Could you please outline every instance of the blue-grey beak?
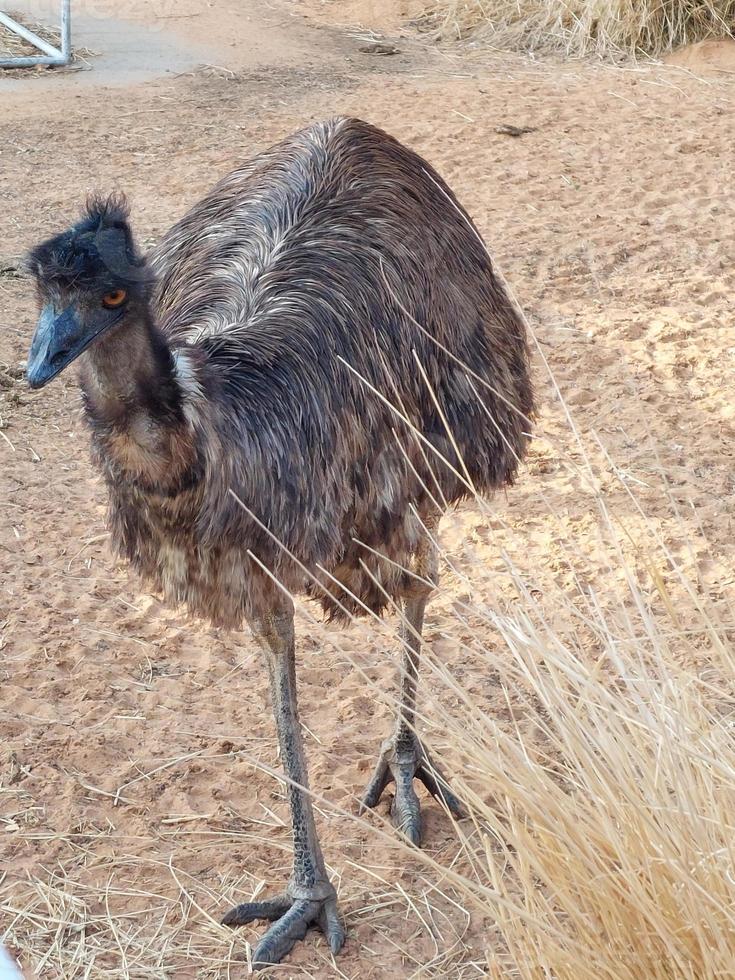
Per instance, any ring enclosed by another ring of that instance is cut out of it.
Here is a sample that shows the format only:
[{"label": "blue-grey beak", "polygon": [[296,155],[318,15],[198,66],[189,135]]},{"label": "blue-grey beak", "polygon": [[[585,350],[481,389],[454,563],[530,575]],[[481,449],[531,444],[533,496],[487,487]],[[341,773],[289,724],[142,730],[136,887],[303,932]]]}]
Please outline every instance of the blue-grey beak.
[{"label": "blue-grey beak", "polygon": [[95,336],[84,329],[77,316],[73,307],[68,307],[58,314],[52,305],[48,304],[43,309],[32,341],[27,364],[27,379],[31,388],[40,388],[45,385],[81,354]]}]

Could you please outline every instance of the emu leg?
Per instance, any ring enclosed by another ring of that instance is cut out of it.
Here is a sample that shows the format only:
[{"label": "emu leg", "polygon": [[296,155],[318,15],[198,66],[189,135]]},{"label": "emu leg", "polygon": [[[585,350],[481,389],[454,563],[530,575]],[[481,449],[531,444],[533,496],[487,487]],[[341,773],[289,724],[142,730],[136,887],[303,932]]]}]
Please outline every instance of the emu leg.
[{"label": "emu leg", "polygon": [[445,779],[433,764],[415,731],[415,708],[422,633],[426,605],[437,579],[438,559],[436,546],[426,537],[416,557],[416,574],[425,581],[415,583],[411,594],[404,599],[400,636],[402,648],[399,707],[395,732],[382,745],[379,761],[362,799],[362,808],[372,808],[377,805],[387,784],[395,781],[395,794],[391,808],[391,817],[394,825],[417,847],[422,841],[420,806],[413,784],[414,778],[418,778],[432,795],[441,801],[457,819],[464,814],[459,801],[449,789]]},{"label": "emu leg", "polygon": [[271,694],[283,767],[287,778],[292,820],[294,849],[293,875],[284,893],[268,900],[237,905],[223,918],[223,924],[235,927],[260,918],[274,922],[258,943],[253,954],[253,969],[280,961],[314,924],[322,929],[334,954],[343,946],[345,935],[337,910],[336,891],[328,880],[316,830],[311,802],[308,792],[308,776],[297,706],[293,617],[293,606],[250,624],[265,653],[269,672]]}]

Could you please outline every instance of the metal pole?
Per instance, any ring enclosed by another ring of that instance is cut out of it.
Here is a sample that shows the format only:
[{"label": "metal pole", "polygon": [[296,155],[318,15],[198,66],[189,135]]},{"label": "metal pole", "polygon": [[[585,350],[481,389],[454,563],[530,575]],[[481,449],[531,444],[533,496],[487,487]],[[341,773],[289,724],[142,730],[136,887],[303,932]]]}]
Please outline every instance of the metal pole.
[{"label": "metal pole", "polygon": [[42,65],[62,66],[70,63],[72,57],[71,44],[71,29],[70,0],[61,0],[61,50],[48,43],[4,13],[0,12],[0,23],[44,53],[43,55],[5,59],[0,59],[0,68],[18,68]]},{"label": "metal pole", "polygon": [[61,63],[65,65],[69,64],[72,58],[71,39],[71,23],[70,0],[62,0],[61,7],[61,55],[63,59]]},{"label": "metal pole", "polygon": [[60,58],[52,58],[49,56],[32,56],[30,57],[21,57],[5,60],[0,60],[0,69],[5,68],[19,68],[32,67],[38,65],[61,65]]}]

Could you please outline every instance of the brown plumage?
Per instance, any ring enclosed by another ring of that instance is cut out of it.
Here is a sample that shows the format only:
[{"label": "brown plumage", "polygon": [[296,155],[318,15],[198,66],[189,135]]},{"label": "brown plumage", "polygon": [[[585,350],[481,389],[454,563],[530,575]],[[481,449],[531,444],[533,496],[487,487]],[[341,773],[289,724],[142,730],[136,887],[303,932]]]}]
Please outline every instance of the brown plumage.
[{"label": "brown plumage", "polygon": [[[28,364],[31,384],[44,384],[82,351],[81,380],[96,460],[108,484],[114,544],[155,588],[215,623],[237,629],[246,618],[268,653],[275,706],[287,774],[305,785],[306,771],[296,725],[291,608],[273,579],[293,594],[308,593],[336,617],[382,611],[392,600],[405,601],[403,710],[365,799],[373,806],[389,778],[396,779],[395,819],[413,841],[421,834],[412,776],[417,775],[455,811],[458,804],[432,770],[413,730],[413,703],[423,608],[437,571],[431,529],[442,510],[474,492],[486,494],[512,481],[524,452],[533,405],[523,320],[496,275],[476,228],[442,179],[424,160],[381,131],[356,119],[336,119],[304,129],[227,176],[172,229],[145,262],[135,248],[123,200],[93,201],[80,224],[33,250],[29,262],[46,305]],[[333,892],[326,879],[307,796],[291,789],[297,857],[291,889],[269,909],[242,906],[231,922],[283,915],[255,951],[264,962],[280,958],[310,921],[319,921],[335,947],[341,944]]]}]

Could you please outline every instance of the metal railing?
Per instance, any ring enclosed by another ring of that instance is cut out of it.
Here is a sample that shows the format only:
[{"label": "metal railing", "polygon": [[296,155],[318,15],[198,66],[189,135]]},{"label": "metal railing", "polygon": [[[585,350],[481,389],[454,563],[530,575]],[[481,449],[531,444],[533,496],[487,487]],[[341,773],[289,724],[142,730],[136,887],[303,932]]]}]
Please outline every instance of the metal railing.
[{"label": "metal railing", "polygon": [[43,54],[36,56],[19,57],[4,59],[0,57],[0,68],[21,68],[39,65],[61,66],[69,64],[72,58],[71,43],[71,33],[70,0],[61,0],[61,21],[60,25],[61,37],[60,48],[56,48],[22,25],[13,20],[10,16],[0,11],[0,23],[19,37],[27,41]]}]

